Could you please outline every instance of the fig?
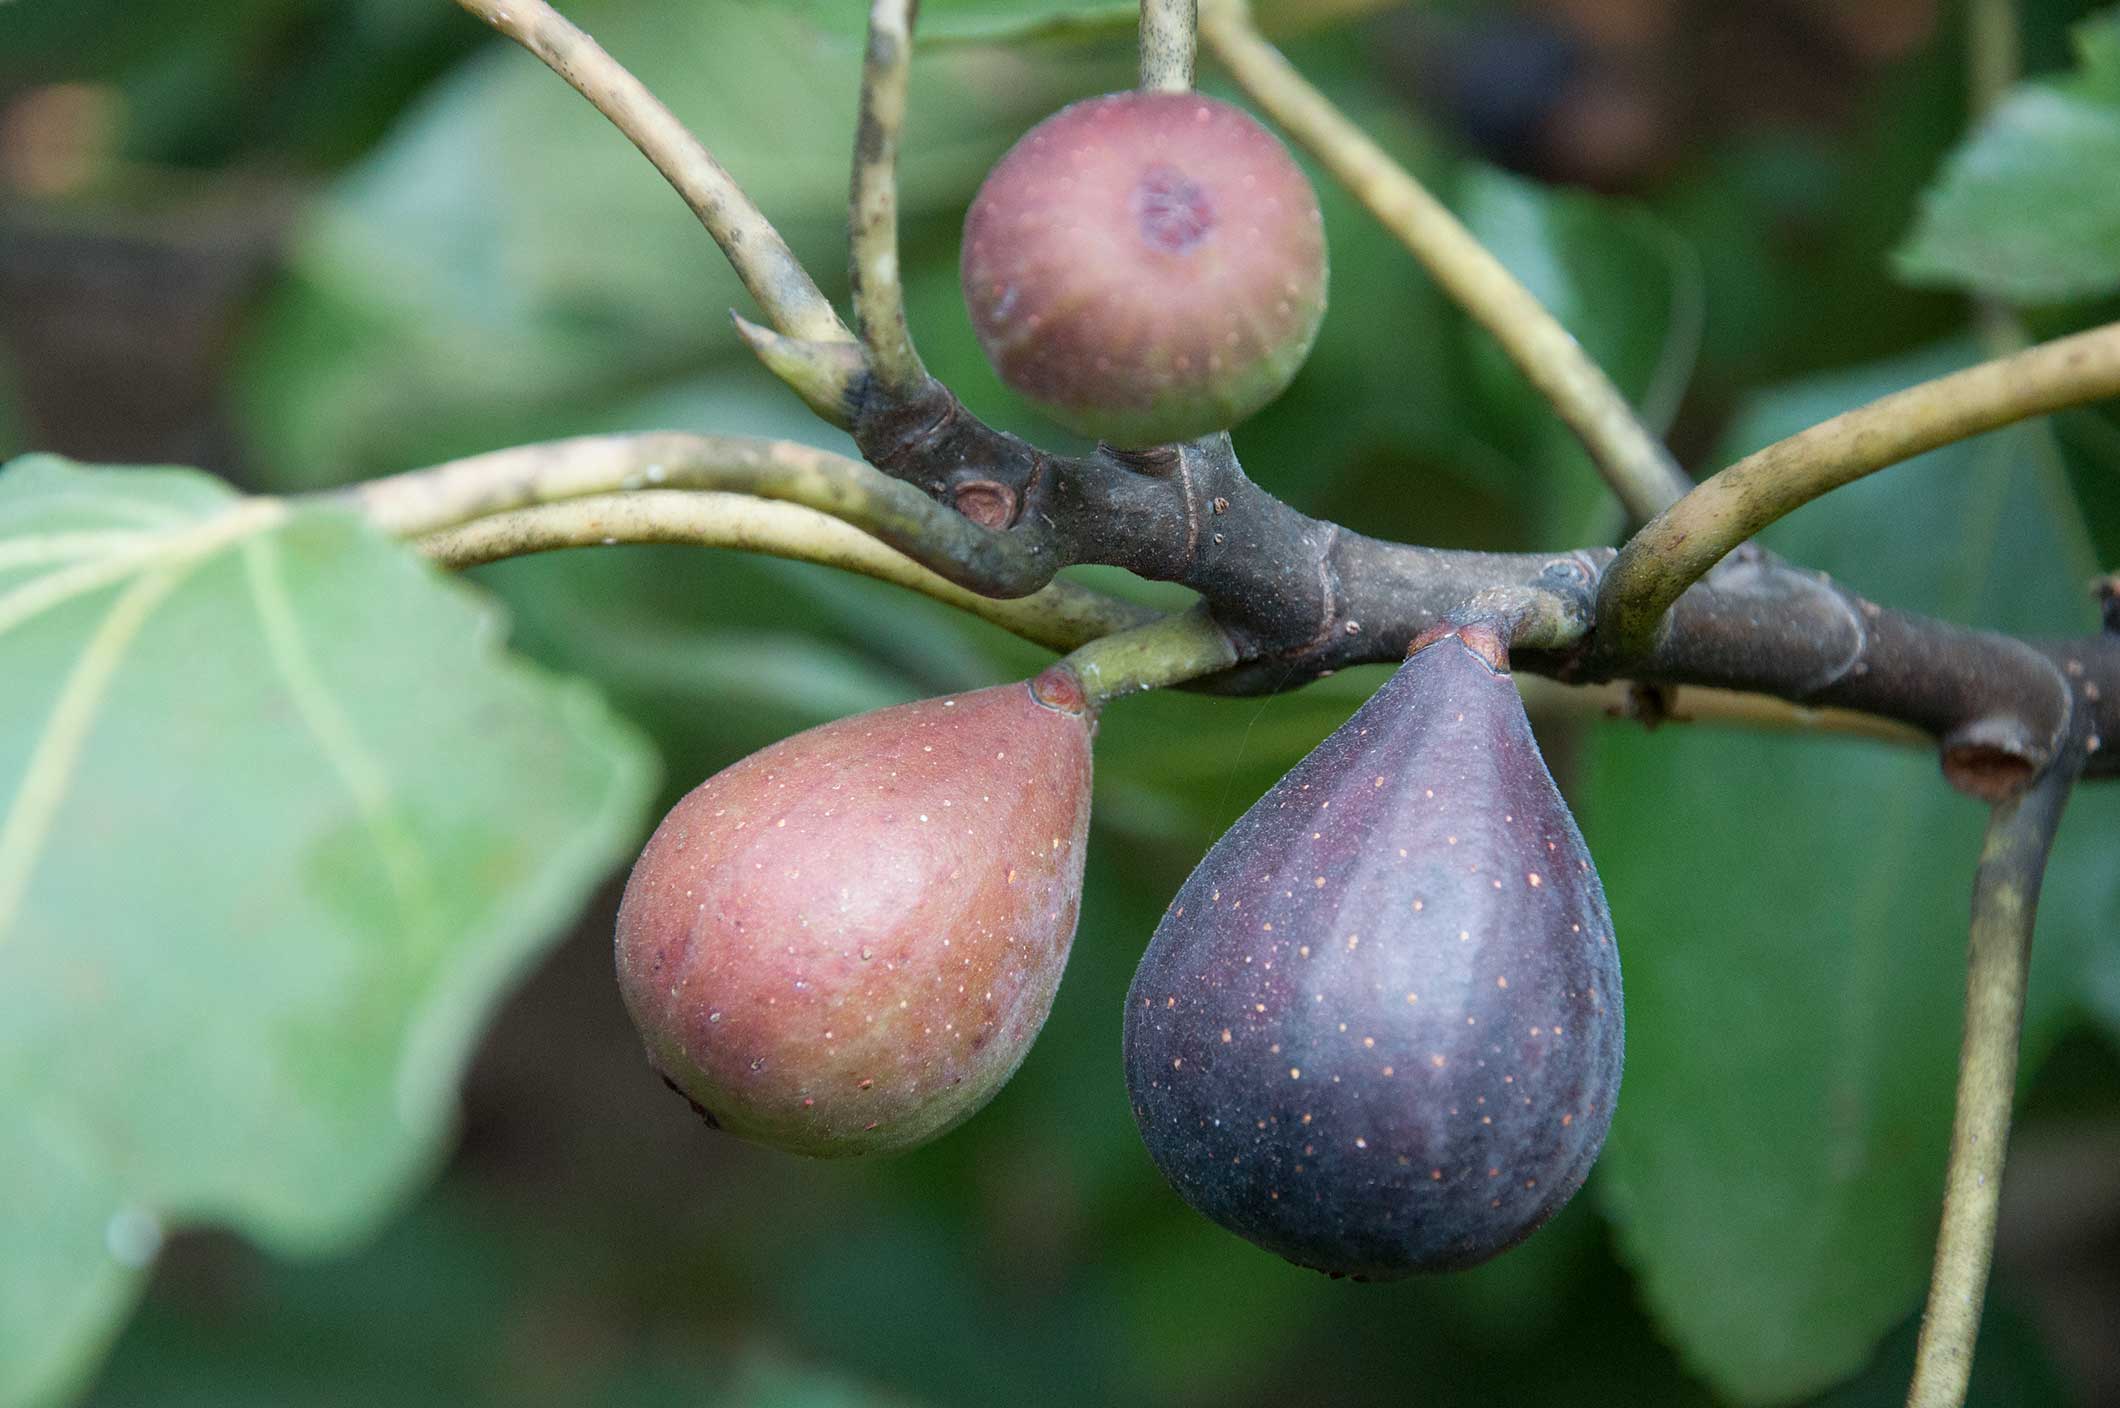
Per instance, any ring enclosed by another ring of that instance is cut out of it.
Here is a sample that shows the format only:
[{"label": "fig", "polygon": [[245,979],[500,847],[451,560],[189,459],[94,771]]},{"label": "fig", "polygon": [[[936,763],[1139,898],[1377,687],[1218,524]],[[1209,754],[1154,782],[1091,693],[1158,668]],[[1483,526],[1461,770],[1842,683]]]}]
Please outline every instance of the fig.
[{"label": "fig", "polygon": [[1090,799],[1092,718],[1075,675],[1057,666],[1033,680],[882,709],[809,729],[745,758],[696,787],[661,821],[631,874],[617,916],[616,965],[621,993],[656,1070],[714,1126],[756,1142],[817,1157],[900,1151],[936,1137],[977,1111],[1016,1070],[1049,1013],[1076,926]]},{"label": "fig", "polygon": [[1124,1062],[1135,1119],[1153,1160],[1180,1196],[1208,1218],[1303,1267],[1374,1280],[1473,1266],[1515,1245],[1549,1219],[1579,1189],[1605,1138],[1621,1078],[1623,1029],[1619,965],[1604,895],[1577,828],[1545,765],[1493,634],[1455,629],[1414,651],[1381,689],[1228,830],[1185,883],[1153,936],[1131,986],[1125,1015]]},{"label": "fig", "polygon": [[1001,379],[1064,425],[1128,449],[1187,439],[1230,427],[1281,393],[1308,355],[1326,307],[1326,253],[1321,213],[1309,180],[1280,142],[1237,106],[1188,93],[1124,92],[1073,103],[1034,127],[996,164],[969,209],[961,254],[962,285],[978,339]]}]

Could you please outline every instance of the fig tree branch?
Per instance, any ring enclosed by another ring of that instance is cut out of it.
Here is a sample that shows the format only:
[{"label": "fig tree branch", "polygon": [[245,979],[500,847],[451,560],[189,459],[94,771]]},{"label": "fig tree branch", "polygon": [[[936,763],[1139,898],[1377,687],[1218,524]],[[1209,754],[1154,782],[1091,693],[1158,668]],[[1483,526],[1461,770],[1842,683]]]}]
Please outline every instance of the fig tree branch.
[{"label": "fig tree branch", "polygon": [[1640,421],[1618,389],[1555,317],[1420,183],[1302,76],[1254,27],[1246,0],[1207,0],[1200,17],[1200,34],[1218,61],[1267,114],[1315,157],[1418,259],[1447,294],[1488,332],[1588,450],[1593,461],[1636,521],[1646,520],[1678,499],[1692,484],[1668,452]]},{"label": "fig tree branch", "polygon": [[1198,0],[1142,0],[1140,24],[1140,63],[1141,87],[1146,90],[1184,93],[1194,85]]},{"label": "fig tree branch", "polygon": [[1836,416],[1745,457],[1702,483],[1634,534],[1605,578],[1599,605],[1600,632],[1605,647],[1632,654],[1645,648],[1665,612],[1686,588],[1734,548],[1789,512],[1836,488],[1929,450],[2053,410],[2120,395],[2120,323],[2111,323],[1932,380]]},{"label": "fig tree branch", "polygon": [[851,334],[777,231],[706,148],[635,76],[543,0],[456,0],[460,7],[527,49],[586,98],[645,155],[695,213],[774,326],[790,337],[827,341],[851,341]]},{"label": "fig tree branch", "polygon": [[456,569],[560,548],[656,543],[731,548],[840,568],[903,586],[979,617],[1034,643],[1065,652],[1158,620],[1157,611],[1068,582],[1055,582],[1031,595],[1005,600],[981,596],[949,582],[854,526],[799,504],[766,500],[735,492],[656,490],[593,495],[502,511],[413,537],[414,546],[440,565]]},{"label": "fig tree branch", "polygon": [[[957,513],[937,512],[841,463],[825,479],[702,480],[697,487],[751,491],[813,503],[894,543],[955,584],[986,598],[1034,593],[1071,563],[1101,563],[1199,591],[1240,663],[1198,684],[1231,692],[1273,692],[1350,664],[1396,659],[1419,632],[1485,593],[1551,592],[1556,571],[1576,571],[1593,600],[1612,559],[1606,549],[1539,554],[1454,553],[1375,540],[1300,513],[1249,481],[1224,435],[1146,451],[1058,457],[982,424],[941,383],[885,384],[834,317],[829,326],[740,327],[763,358],[829,420],[848,426],[871,465]],[[1627,678],[1648,686],[1697,685],[1770,695],[1812,709],[1847,709],[1910,725],[1938,740],[1952,782],[1991,801],[2019,789],[2057,756],[2080,709],[2088,719],[2086,776],[2120,773],[2102,739],[2120,736],[2120,640],[2111,635],[2037,645],[1890,610],[1749,548],[1726,559],[1673,603],[1670,625],[1650,643],[1614,642],[1611,625],[1537,608],[1516,667],[1576,682]],[[1337,171],[1415,248],[1442,252],[1430,265],[1516,349],[1524,369],[1547,388],[1638,512],[1665,508],[1683,478],[1572,339],[1439,205],[1317,94],[1251,28],[1243,10],[1212,0],[1204,32],[1251,92]],[[535,4],[501,17],[524,34],[544,35],[560,69],[595,92],[631,92],[640,86],[545,6]],[[639,125],[640,103],[617,102],[614,121]],[[762,217],[728,183],[729,199],[768,232]]]},{"label": "fig tree branch", "polygon": [[2042,877],[2060,818],[2075,780],[2080,752],[2070,749],[2028,789],[1993,809],[1974,885],[1964,1030],[1941,1227],[1908,1400],[1909,1408],[1960,1408],[1964,1403],[1992,1257],[1996,1219],[2014,1099],[2029,958]]},{"label": "fig tree branch", "polygon": [[850,196],[850,250],[854,311],[870,372],[879,386],[899,396],[913,393],[929,380],[907,325],[900,274],[895,163],[906,114],[911,48],[912,0],[874,0],[871,5]]},{"label": "fig tree branch", "polygon": [[[742,497],[742,490],[686,494],[649,492],[712,479],[685,471],[687,443],[715,438],[671,435],[607,436],[506,450],[361,486],[351,495],[380,527],[407,537],[442,566],[457,569],[566,547],[650,543],[727,547],[836,566],[909,587],[1057,651],[1071,651],[1088,693],[1100,698],[1212,677],[1239,664],[1227,636],[1196,608],[1183,622],[1061,579],[1031,596],[1001,601],[957,588],[872,539],[863,543],[800,515],[776,513],[796,500],[765,501],[765,511],[692,501]],[[1649,725],[1701,723],[1796,732],[1830,732],[1922,747],[1932,740],[1913,727],[1851,710],[1807,708],[1767,696],[1701,687],[1647,691],[1621,683],[1569,686],[1519,672],[1519,685],[1534,708],[1634,719]],[[601,507],[619,493],[641,498],[639,510],[614,515]],[[817,453],[782,442],[757,442],[777,452]],[[587,501],[586,513],[526,512],[534,508],[564,509]],[[867,466],[826,455],[826,460],[874,474]],[[1165,620],[1172,624],[1161,634],[1144,629]]]},{"label": "fig tree branch", "polygon": [[[1940,743],[1948,776],[1976,795],[2007,795],[2053,758],[2079,709],[2089,722],[2087,775],[2118,772],[2101,739],[2120,735],[2120,637],[2109,635],[2037,645],[1888,609],[1750,547],[1732,556],[1684,594],[1653,646],[1633,656],[1602,650],[1595,625],[1544,603],[1559,583],[1592,599],[1614,556],[1609,549],[1520,554],[1449,551],[1376,540],[1300,513],[1249,481],[1224,436],[1139,454],[1049,455],[975,421],[940,388],[898,418],[864,422],[873,459],[908,476],[902,485],[857,462],[802,446],[684,435],[600,437],[511,450],[389,479],[352,491],[385,526],[407,534],[476,516],[657,482],[761,494],[809,505],[883,536],[978,596],[1018,596],[1039,589],[1068,564],[1099,563],[1191,587],[1205,598],[1240,662],[1200,684],[1226,693],[1272,693],[1351,665],[1396,660],[1420,631],[1488,594],[1519,592],[1538,609],[1515,654],[1515,668],[1580,683],[1626,678],[1642,684],[1703,686],[1770,695],[1812,710],[1849,710],[1916,728]],[[640,525],[555,539],[547,516],[534,544],[682,538],[693,526]],[[923,500],[918,490],[986,512],[1009,506],[1004,532]]]}]

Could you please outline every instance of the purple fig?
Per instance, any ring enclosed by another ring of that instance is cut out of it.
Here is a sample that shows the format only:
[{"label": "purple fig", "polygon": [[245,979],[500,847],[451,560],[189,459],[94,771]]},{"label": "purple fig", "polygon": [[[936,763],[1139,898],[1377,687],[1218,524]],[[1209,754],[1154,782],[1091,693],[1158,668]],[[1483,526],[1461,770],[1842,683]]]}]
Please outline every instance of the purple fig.
[{"label": "purple fig", "polygon": [[1232,426],[1280,393],[1292,379],[1315,339],[1326,303],[1326,254],[1321,214],[1311,184],[1281,143],[1242,110],[1214,99],[1184,93],[1125,92],[1074,103],[1033,128],[993,169],[968,212],[960,263],[965,296],[980,343],[1002,379],[1066,426],[1133,449],[1195,437]]},{"label": "purple fig", "polygon": [[758,752],[707,780],[677,804],[651,837],[627,884],[617,923],[616,964],[621,992],[656,1069],[715,1126],[760,1143],[819,1157],[902,1150],[934,1138],[977,1111],[1017,1069],[1049,1012],[1076,926],[1090,801],[1092,719],[1073,674],[1057,666],[1035,680],[889,708],[815,727]]},{"label": "purple fig", "polygon": [[1181,1197],[1210,1219],[1304,1267],[1373,1280],[1472,1266],[1518,1243],[1550,1218],[1581,1186],[1604,1141],[1621,1079],[1623,1026],[1619,967],[1605,898],[1575,823],[1546,768],[1493,638],[1470,629],[1428,642],[1344,725],[1277,784],[1216,843],[1176,897],[1140,962],[1125,1011],[1125,1066],[1135,1116],[1151,1156]]}]

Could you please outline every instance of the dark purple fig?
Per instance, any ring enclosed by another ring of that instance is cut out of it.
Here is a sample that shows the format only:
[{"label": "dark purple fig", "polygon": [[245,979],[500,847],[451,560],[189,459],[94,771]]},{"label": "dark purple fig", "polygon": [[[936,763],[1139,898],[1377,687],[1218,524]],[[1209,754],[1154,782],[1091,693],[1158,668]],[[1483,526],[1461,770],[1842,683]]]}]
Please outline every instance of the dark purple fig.
[{"label": "dark purple fig", "polygon": [[1468,629],[1427,643],[1344,725],[1268,792],[1213,847],[1176,897],[1143,956],[1127,1002],[1123,1052],[1133,1108],[1150,1155],[1179,1194],[1203,1215],[1302,1266],[1370,1280],[1472,1266],[1518,1243],[1550,1218],[1582,1185],[1612,1117],[1623,1065],[1620,975],[1606,902],[1578,830],[1539,753],[1517,693],[1489,637]]},{"label": "dark purple fig", "polygon": [[616,962],[622,997],[645,1040],[651,1064],[716,1126],[761,1143],[819,1157],[902,1150],[937,1136],[978,1110],[1016,1070],[1050,1010],[1076,925],[1090,801],[1092,719],[1073,674],[1058,666],[1035,680],[889,708],[815,727],[758,752],[709,779],[676,804],[649,841],[627,884],[617,923]]},{"label": "dark purple fig", "polygon": [[1278,140],[1238,107],[1190,93],[1126,92],[1074,103],[1033,128],[993,169],[968,212],[960,265],[964,292],[979,341],[1002,379],[1064,425],[1128,448],[1188,439],[1230,427],[1280,393],[1302,364],[1318,331],[1325,305],[1326,257],[1321,214],[1309,180]]}]

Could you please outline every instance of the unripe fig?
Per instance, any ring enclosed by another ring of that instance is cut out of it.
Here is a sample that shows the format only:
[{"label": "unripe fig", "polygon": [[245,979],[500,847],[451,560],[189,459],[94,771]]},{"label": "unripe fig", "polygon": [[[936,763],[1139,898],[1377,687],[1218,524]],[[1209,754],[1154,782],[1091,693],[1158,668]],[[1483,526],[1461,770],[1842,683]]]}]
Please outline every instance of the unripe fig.
[{"label": "unripe fig", "polygon": [[1419,648],[1356,714],[1268,792],[1217,842],[1178,894],[1147,949],[1128,996],[1123,1049],[1132,1105],[1148,1150],[1172,1186],[1203,1215],[1300,1265],[1371,1280],[1468,1267],[1515,1245],[1549,1219],[1580,1187],[1600,1149],[1612,1115],[1623,1063],[1620,975],[1606,903],[1577,828],[1543,761],[1492,637],[1467,630]]},{"label": "unripe fig", "polygon": [[714,1125],[745,1138],[800,1153],[827,1157],[902,1150],[935,1137],[977,1111],[1017,1069],[1051,1008],[1076,924],[1090,801],[1092,719],[1074,675],[1057,666],[1034,680],[878,710],[813,728],[760,751],[710,778],[676,804],[649,841],[623,893],[615,956],[620,989],[654,1067]]},{"label": "unripe fig", "polygon": [[1002,379],[1064,425],[1125,448],[1195,438],[1233,425],[1276,396],[1292,379],[1314,342],[1326,303],[1326,255],[1321,215],[1312,186],[1282,144],[1240,108],[1190,93],[1124,92],[1072,104],[1033,128],[993,168],[968,213],[960,263],[965,296],[980,343]]}]

